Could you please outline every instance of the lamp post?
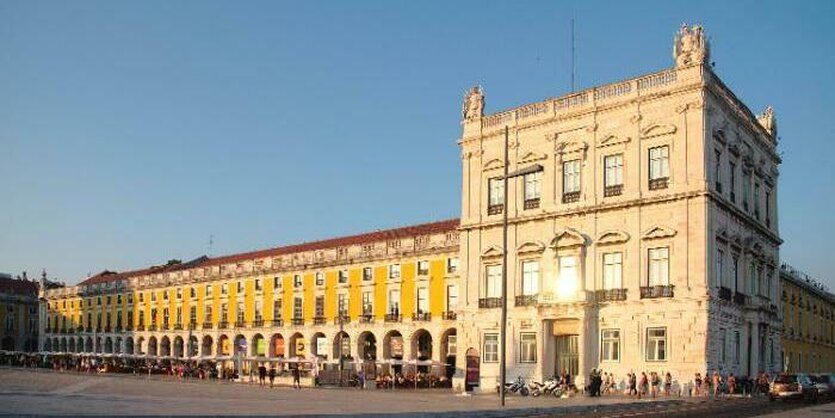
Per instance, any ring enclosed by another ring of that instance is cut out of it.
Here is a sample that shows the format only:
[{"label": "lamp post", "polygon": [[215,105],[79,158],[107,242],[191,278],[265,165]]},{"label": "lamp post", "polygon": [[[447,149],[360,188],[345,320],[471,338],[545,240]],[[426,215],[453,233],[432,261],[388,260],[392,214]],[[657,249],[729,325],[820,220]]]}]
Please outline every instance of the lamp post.
[{"label": "lamp post", "polygon": [[508,206],[508,179],[535,173],[541,172],[545,169],[542,165],[536,164],[520,169],[511,173],[508,172],[509,164],[508,152],[509,146],[509,127],[505,125],[504,152],[503,195],[503,218],[502,229],[503,233],[502,256],[501,322],[500,383],[500,400],[501,406],[505,406],[506,387],[505,389],[506,375],[507,312],[507,272],[508,218],[509,207]]},{"label": "lamp post", "polygon": [[339,382],[339,386],[342,387],[344,378],[344,362],[343,353],[344,323],[344,319],[343,312],[340,311],[338,315],[338,320],[340,332],[339,333],[339,371],[340,375]]}]

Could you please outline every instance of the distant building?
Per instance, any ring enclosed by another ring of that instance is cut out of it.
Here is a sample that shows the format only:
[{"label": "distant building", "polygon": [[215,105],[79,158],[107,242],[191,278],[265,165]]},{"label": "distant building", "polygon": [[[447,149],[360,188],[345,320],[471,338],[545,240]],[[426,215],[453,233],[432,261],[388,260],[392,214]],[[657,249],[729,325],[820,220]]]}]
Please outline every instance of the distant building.
[{"label": "distant building", "polygon": [[9,274],[0,273],[0,324],[2,324],[2,331],[0,339],[0,349],[7,351],[37,351],[38,343],[38,284],[26,278],[25,273],[22,277],[14,278]]},{"label": "distant building", "polygon": [[782,290],[782,307],[784,316],[783,335],[783,369],[789,372],[832,372],[835,368],[835,296],[824,288],[819,282],[787,264],[782,264],[780,271]]}]

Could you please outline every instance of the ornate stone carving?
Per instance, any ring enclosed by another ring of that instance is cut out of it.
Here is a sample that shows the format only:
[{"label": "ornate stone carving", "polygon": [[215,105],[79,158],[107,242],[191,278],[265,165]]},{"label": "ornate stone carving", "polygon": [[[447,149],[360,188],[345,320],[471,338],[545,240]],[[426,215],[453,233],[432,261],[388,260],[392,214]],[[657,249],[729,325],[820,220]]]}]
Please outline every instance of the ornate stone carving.
[{"label": "ornate stone carving", "polygon": [[466,121],[483,117],[484,103],[484,93],[481,86],[474,86],[468,90],[465,94],[462,109],[462,118]]},{"label": "ornate stone carving", "polygon": [[709,43],[707,40],[702,27],[697,24],[691,27],[683,23],[674,40],[674,58],[676,62],[676,67],[685,67],[694,65],[707,63],[709,59]]},{"label": "ornate stone carving", "polygon": [[772,106],[768,106],[763,113],[757,116],[758,121],[760,125],[774,137],[778,136],[777,135],[777,125],[776,120]]}]

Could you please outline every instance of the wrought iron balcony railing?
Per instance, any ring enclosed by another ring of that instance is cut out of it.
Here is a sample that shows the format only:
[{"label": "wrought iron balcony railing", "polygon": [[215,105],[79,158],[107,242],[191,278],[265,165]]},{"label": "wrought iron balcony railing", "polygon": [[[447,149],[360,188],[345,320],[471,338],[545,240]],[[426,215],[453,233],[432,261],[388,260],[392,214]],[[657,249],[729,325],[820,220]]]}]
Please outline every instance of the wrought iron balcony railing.
[{"label": "wrought iron balcony railing", "polygon": [[213,328],[213,323],[209,321],[207,322],[203,322],[202,327],[202,329],[207,330],[209,330]]},{"label": "wrought iron balcony railing", "polygon": [[617,196],[621,195],[623,190],[623,184],[619,184],[617,185],[606,186],[604,189],[604,197],[610,197]]},{"label": "wrought iron balcony railing", "polygon": [[536,305],[538,297],[537,293],[532,295],[517,295],[515,298],[515,306],[519,307],[526,306],[531,306]]},{"label": "wrought iron balcony railing", "polygon": [[733,297],[731,289],[723,287],[720,287],[718,293],[719,298],[724,300],[731,301]]},{"label": "wrought iron balcony railing", "polygon": [[622,301],[627,299],[627,289],[621,288],[615,288],[611,289],[596,290],[595,294],[595,298],[597,302],[618,301]]},{"label": "wrought iron balcony railing", "polygon": [[447,320],[456,320],[457,318],[457,313],[454,311],[444,311],[442,315],[442,319]]},{"label": "wrought iron balcony railing", "polygon": [[563,193],[562,199],[562,203],[571,203],[578,202],[580,197],[580,193],[579,191],[575,191],[573,192],[569,192]]},{"label": "wrought iron balcony railing", "polygon": [[674,296],[674,285],[656,285],[654,286],[649,286],[641,287],[641,299],[656,298],[670,298]]},{"label": "wrought iron balcony railing", "polygon": [[412,318],[413,321],[431,321],[431,313],[429,312],[415,312],[417,313],[413,313]]},{"label": "wrought iron balcony railing", "polygon": [[667,177],[662,177],[660,178],[650,179],[649,182],[649,190],[655,190],[666,189],[668,186],[669,178]]},{"label": "wrought iron balcony railing", "polygon": [[497,308],[501,307],[502,301],[502,297],[490,297],[486,298],[479,298],[479,308]]},{"label": "wrought iron balcony railing", "polygon": [[495,204],[493,205],[488,205],[488,215],[494,215],[501,214],[503,211],[503,204]]},{"label": "wrought iron balcony railing", "polygon": [[402,317],[398,314],[391,313],[387,314],[386,313],[385,318],[384,317],[385,322],[401,322]]},{"label": "wrought iron balcony railing", "polygon": [[524,209],[526,210],[531,209],[535,209],[540,207],[540,198],[533,198],[531,199],[525,199],[524,204]]}]

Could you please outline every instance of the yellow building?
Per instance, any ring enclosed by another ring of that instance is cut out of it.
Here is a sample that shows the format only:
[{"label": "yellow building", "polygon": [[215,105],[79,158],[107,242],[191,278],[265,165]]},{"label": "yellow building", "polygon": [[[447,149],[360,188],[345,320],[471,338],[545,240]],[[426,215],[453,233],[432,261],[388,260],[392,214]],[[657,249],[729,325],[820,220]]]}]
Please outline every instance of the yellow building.
[{"label": "yellow building", "polygon": [[782,288],[782,306],[784,318],[783,339],[783,356],[784,370],[790,372],[832,372],[835,368],[835,296],[823,288],[816,280],[784,263],[779,270]]},{"label": "yellow building", "polygon": [[13,278],[7,274],[0,274],[0,324],[2,324],[2,336],[0,336],[0,349],[7,351],[36,351],[38,334],[38,288],[36,283],[25,278]]},{"label": "yellow building", "polygon": [[394,359],[431,360],[454,365],[456,349],[455,310],[458,298],[458,219],[213,258],[203,257],[182,264],[175,259],[165,265],[121,273],[105,271],[74,286],[44,292],[46,325],[41,345],[44,351],[140,354],[178,358],[226,358],[238,354],[252,358],[317,356],[324,361],[342,357],[373,360]]}]

